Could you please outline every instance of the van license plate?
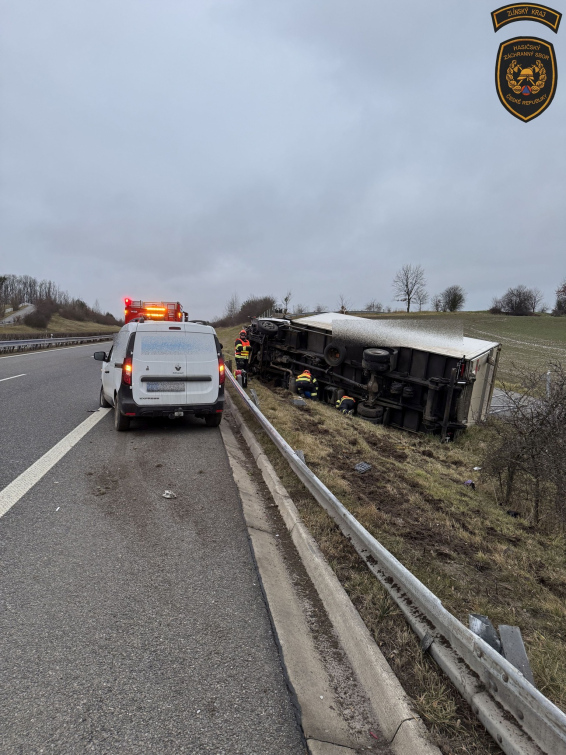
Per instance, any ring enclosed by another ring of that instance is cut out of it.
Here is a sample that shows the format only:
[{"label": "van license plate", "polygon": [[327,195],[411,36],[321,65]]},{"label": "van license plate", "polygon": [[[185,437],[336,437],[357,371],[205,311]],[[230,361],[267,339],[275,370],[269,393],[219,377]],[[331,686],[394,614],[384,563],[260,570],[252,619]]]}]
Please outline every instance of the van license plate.
[{"label": "van license plate", "polygon": [[164,381],[162,382],[150,382],[146,383],[146,388],[147,392],[165,392],[169,393],[178,392],[185,392],[185,387],[184,383],[178,382],[174,382]]}]

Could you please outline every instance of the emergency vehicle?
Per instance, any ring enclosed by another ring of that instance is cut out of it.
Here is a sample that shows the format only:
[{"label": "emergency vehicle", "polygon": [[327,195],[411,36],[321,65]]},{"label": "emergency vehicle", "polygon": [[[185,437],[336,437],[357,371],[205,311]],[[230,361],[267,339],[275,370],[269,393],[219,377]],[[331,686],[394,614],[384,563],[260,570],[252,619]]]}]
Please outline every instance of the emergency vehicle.
[{"label": "emergency vehicle", "polygon": [[146,320],[180,322],[188,319],[185,315],[182,306],[179,302],[146,302],[139,300],[132,300],[129,298],[125,298],[125,324],[142,317]]}]

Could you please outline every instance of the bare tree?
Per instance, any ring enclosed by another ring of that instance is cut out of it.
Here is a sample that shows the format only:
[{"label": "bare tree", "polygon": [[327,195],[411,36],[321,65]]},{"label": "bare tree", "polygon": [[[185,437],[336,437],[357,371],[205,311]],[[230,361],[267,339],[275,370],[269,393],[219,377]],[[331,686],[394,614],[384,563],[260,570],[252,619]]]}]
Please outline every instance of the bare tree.
[{"label": "bare tree", "polygon": [[318,314],[321,313],[326,312],[327,310],[326,306],[321,304],[317,304],[315,307],[314,312]]},{"label": "bare tree", "polygon": [[414,298],[419,306],[419,311],[422,311],[422,308],[427,301],[429,297],[424,287],[418,287],[415,291]]},{"label": "bare tree", "polygon": [[5,284],[7,280],[7,276],[0,276],[0,319],[4,318],[5,311],[6,301],[4,297],[4,290]]},{"label": "bare tree", "polygon": [[233,293],[225,307],[224,313],[223,317],[228,320],[230,325],[236,324],[237,318],[240,311],[240,303],[238,295],[235,293]]},{"label": "bare tree", "polygon": [[546,305],[543,304],[543,294],[537,287],[532,289],[528,289],[529,292],[528,297],[532,313],[546,309]]},{"label": "bare tree", "polygon": [[367,312],[379,312],[377,313],[383,312],[383,306],[380,302],[375,299],[373,299],[367,303],[364,309]]},{"label": "bare tree", "polygon": [[299,303],[294,306],[293,310],[293,314],[303,314],[307,312],[308,312],[308,305],[302,304]]},{"label": "bare tree", "polygon": [[344,296],[341,292],[338,296],[338,308],[340,313],[346,314],[349,309],[351,308],[351,304],[349,300]]},{"label": "bare tree", "polygon": [[283,298],[283,313],[285,316],[288,312],[289,304],[291,300],[292,296],[292,293],[290,289]]},{"label": "bare tree", "polygon": [[451,285],[444,290],[440,296],[441,298],[441,310],[447,312],[453,312],[462,310],[465,302],[466,295],[462,287],[458,285]]},{"label": "bare tree", "polygon": [[566,315],[566,279],[564,279],[561,284],[556,291],[556,302],[555,307],[552,314],[556,316]]},{"label": "bare tree", "polygon": [[435,294],[431,299],[431,305],[434,311],[438,312],[442,311],[442,295],[440,294]]},{"label": "bare tree", "polygon": [[494,299],[491,310],[490,311],[494,312],[498,310],[503,313],[513,315],[530,315],[533,311],[533,303],[538,297],[534,290],[530,289],[523,285],[509,288],[503,296],[499,299]]},{"label": "bare tree", "polygon": [[419,265],[405,264],[396,274],[393,281],[393,288],[395,296],[395,300],[406,302],[407,310],[405,311],[410,312],[411,303],[415,297],[418,290],[425,288],[426,284],[425,276],[423,268]]},{"label": "bare tree", "polygon": [[486,443],[482,465],[484,472],[498,480],[501,497],[500,502],[506,507],[510,506],[530,518],[536,526],[544,521],[547,530],[558,528],[564,530],[566,526],[566,370],[562,364],[556,363],[551,365],[549,384],[546,374],[522,371],[522,393],[503,388],[506,412],[488,420],[487,424],[491,431]]}]

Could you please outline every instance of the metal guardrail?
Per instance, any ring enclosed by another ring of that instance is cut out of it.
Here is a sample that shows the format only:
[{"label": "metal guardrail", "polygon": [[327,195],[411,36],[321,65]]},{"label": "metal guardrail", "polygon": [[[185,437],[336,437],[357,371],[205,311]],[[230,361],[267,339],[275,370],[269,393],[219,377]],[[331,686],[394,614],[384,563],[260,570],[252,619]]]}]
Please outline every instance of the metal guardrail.
[{"label": "metal guardrail", "polygon": [[56,346],[92,343],[112,340],[113,333],[105,335],[68,338],[41,339],[30,339],[29,342],[12,345],[8,343],[0,343],[0,354],[43,349],[58,347]]},{"label": "metal guardrail", "polygon": [[229,381],[308,490],[334,520],[398,605],[410,625],[420,639],[423,651],[428,651],[471,707],[476,716],[507,755],[566,755],[566,715],[524,678],[518,670],[444,608],[441,601],[372,536],[314,474],[252,402],[228,370]]}]

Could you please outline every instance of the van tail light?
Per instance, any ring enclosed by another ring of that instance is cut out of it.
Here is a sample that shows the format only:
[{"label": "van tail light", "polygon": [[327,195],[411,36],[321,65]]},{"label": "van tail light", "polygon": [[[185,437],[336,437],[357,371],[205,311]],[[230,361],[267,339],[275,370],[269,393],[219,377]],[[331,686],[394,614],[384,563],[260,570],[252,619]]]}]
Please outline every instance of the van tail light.
[{"label": "van tail light", "polygon": [[218,361],[219,367],[219,384],[220,386],[224,385],[225,381],[225,365],[223,357],[219,357]]},{"label": "van tail light", "polygon": [[122,380],[123,384],[130,386],[132,385],[132,357],[127,356],[124,360],[122,366]]}]

